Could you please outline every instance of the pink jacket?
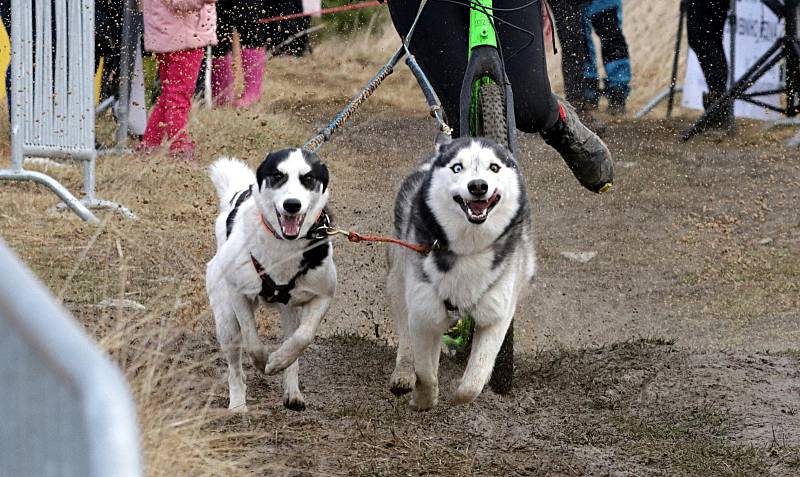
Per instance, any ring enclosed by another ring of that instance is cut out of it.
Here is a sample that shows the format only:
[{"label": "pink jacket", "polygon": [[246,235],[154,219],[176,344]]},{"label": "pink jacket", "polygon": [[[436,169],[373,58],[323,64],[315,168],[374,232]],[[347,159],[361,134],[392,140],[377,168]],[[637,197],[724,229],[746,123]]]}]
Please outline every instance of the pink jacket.
[{"label": "pink jacket", "polygon": [[216,45],[217,41],[216,32],[216,15],[215,0],[142,0],[142,5],[144,20],[144,41],[146,50],[157,53],[165,53],[205,47],[209,45]]}]

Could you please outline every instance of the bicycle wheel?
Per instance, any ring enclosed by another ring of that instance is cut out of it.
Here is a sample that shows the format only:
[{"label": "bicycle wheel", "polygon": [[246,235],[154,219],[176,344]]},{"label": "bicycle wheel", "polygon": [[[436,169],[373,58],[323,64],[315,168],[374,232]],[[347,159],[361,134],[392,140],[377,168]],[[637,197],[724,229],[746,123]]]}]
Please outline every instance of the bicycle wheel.
[{"label": "bicycle wheel", "polygon": [[[478,136],[486,137],[509,148],[508,139],[508,119],[506,115],[505,93],[503,88],[495,83],[486,83],[479,86],[476,116],[476,132]],[[493,391],[500,394],[506,394],[510,392],[513,384],[514,366],[514,324],[513,319],[507,331],[500,350],[497,356],[489,384]]]},{"label": "bicycle wheel", "polygon": [[477,136],[486,137],[509,148],[508,139],[508,122],[506,116],[506,108],[503,88],[499,85],[495,83],[486,83],[481,85],[478,90],[478,96],[476,116]]}]

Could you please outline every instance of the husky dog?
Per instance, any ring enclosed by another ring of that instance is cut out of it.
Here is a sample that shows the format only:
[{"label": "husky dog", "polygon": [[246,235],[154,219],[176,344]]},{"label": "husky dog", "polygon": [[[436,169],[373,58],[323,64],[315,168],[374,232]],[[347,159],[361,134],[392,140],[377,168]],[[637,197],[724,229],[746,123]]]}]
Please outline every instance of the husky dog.
[{"label": "husky dog", "polygon": [[[327,168],[315,154],[298,149],[288,149],[268,154],[255,173],[243,162],[225,158],[217,160],[210,166],[210,177],[219,195],[221,211],[214,225],[218,252],[207,265],[206,288],[216,324],[217,336],[228,364],[229,410],[246,411],[246,388],[242,366],[242,350],[247,352],[257,369],[271,375],[283,371],[284,405],[291,410],[303,410],[305,406],[298,379],[298,357],[312,341],[319,323],[328,309],[334,294],[337,276],[332,256],[332,247],[324,231],[330,220],[325,208],[329,196]],[[254,311],[258,302],[278,304],[285,340],[278,349],[268,354],[257,333]]]},{"label": "husky dog", "polygon": [[399,340],[396,364],[390,383],[392,392],[399,396],[413,390],[411,406],[420,410],[431,409],[438,401],[438,372],[441,337],[450,326],[447,309],[470,313],[475,322],[471,353],[466,369],[451,401],[456,404],[471,402],[479,395],[490,377],[495,360],[515,311],[518,299],[528,286],[535,272],[535,258],[529,206],[523,182],[515,160],[505,148],[487,139],[461,138],[439,146],[437,155],[420,163],[402,184],[395,203],[395,233],[403,240],[432,246],[432,251],[426,256],[394,246],[389,252],[387,285]]}]

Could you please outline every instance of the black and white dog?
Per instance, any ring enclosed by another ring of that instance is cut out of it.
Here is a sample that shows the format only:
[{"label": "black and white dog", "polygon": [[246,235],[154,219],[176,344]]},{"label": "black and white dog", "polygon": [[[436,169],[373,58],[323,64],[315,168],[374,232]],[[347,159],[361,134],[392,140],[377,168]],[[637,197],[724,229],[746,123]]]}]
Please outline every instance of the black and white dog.
[{"label": "black and white dog", "polygon": [[[210,177],[219,195],[221,211],[214,225],[218,252],[207,265],[206,287],[215,322],[218,339],[228,364],[229,409],[246,411],[246,388],[242,366],[242,349],[248,353],[257,369],[271,375],[284,370],[284,406],[295,411],[306,407],[298,381],[298,357],[313,340],[318,326],[333,298],[337,277],[330,243],[324,231],[330,220],[325,208],[329,196],[327,168],[315,154],[298,149],[288,149],[268,154],[255,173],[243,162],[233,159],[219,159],[210,166]],[[278,304],[285,340],[277,350],[268,354],[257,333],[254,312],[258,302]]]},{"label": "black and white dog", "polygon": [[440,145],[436,155],[420,163],[402,184],[395,203],[395,232],[400,239],[415,243],[435,245],[426,256],[394,246],[389,252],[387,287],[398,334],[399,343],[395,369],[391,378],[391,390],[398,395],[413,391],[411,405],[420,410],[431,409],[438,401],[438,370],[442,335],[449,328],[448,308],[470,313],[475,322],[470,359],[452,400],[456,404],[471,402],[479,395],[489,379],[499,350],[514,313],[518,299],[529,285],[535,271],[535,257],[529,206],[523,182],[515,160],[505,148],[485,139],[462,138]]}]

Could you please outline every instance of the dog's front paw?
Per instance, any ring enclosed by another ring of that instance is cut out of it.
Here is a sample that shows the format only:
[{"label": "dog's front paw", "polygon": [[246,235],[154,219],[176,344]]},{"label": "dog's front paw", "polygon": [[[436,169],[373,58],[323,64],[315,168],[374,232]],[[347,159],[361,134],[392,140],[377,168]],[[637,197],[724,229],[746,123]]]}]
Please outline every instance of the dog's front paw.
[{"label": "dog's front paw", "polygon": [[419,411],[424,411],[432,409],[438,403],[438,385],[422,385],[418,378],[412,394],[412,398],[410,402],[412,409]]},{"label": "dog's front paw", "polygon": [[228,409],[232,412],[239,413],[243,413],[248,411],[247,406],[244,400],[238,401],[231,400]]},{"label": "dog's front paw", "polygon": [[290,357],[278,352],[274,352],[269,355],[269,357],[265,367],[261,369],[263,369],[267,375],[273,375],[278,373],[282,371],[292,364],[295,360]]},{"label": "dog's front paw", "polygon": [[303,395],[299,392],[294,393],[285,393],[283,403],[286,408],[293,411],[304,411],[306,407],[305,401]]},{"label": "dog's front paw", "polygon": [[402,396],[412,391],[416,377],[413,370],[402,369],[402,370],[396,369],[393,373],[390,380],[390,391],[396,396]]},{"label": "dog's front paw", "polygon": [[456,405],[460,405],[467,404],[472,402],[480,395],[481,389],[476,389],[462,385],[460,385],[455,391],[453,396],[450,401],[451,404]]}]

